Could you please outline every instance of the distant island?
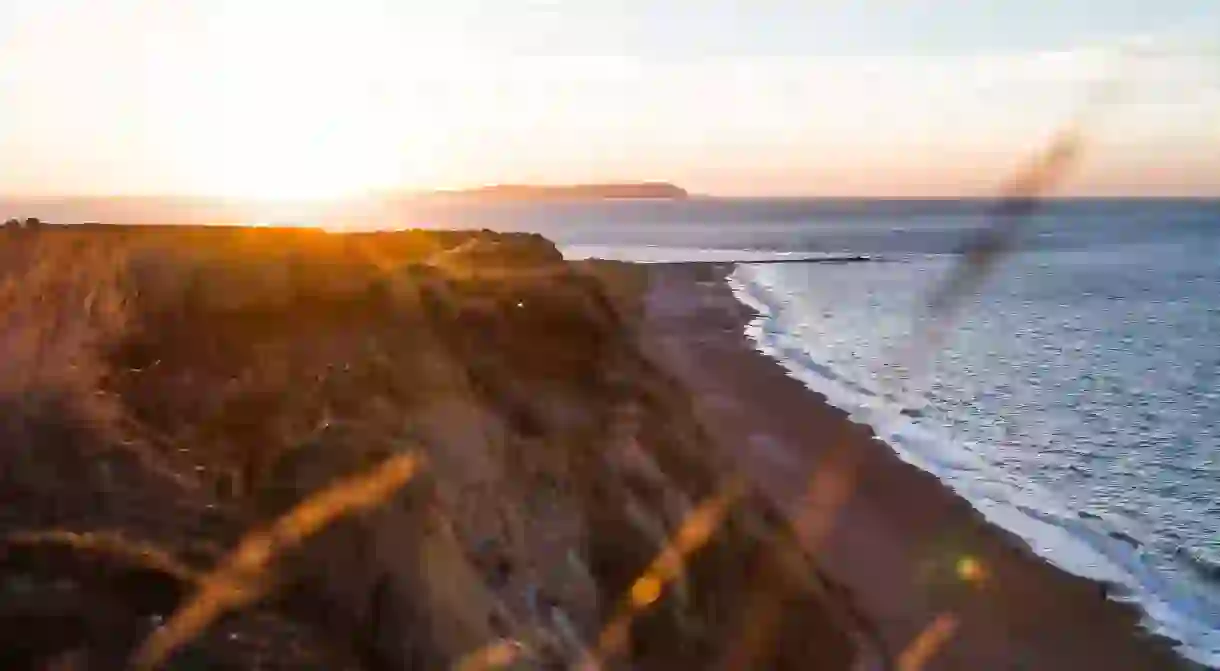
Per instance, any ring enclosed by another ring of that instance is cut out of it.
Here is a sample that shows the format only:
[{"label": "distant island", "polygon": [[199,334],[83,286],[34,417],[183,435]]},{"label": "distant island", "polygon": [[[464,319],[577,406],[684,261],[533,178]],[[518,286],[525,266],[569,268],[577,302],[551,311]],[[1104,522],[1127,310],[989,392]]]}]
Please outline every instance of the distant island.
[{"label": "distant island", "polygon": [[469,189],[436,191],[422,195],[426,198],[488,200],[612,200],[627,199],[680,200],[690,197],[686,190],[671,183],[659,182],[641,182],[637,183],[616,183],[561,185],[493,185]]}]

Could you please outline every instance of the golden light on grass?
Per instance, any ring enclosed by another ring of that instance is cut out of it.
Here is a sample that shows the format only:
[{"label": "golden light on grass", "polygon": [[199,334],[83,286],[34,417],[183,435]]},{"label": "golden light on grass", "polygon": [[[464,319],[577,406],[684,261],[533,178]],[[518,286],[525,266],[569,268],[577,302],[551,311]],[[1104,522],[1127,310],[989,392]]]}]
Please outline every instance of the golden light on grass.
[{"label": "golden light on grass", "polygon": [[484,671],[506,667],[516,662],[525,654],[526,650],[519,642],[512,640],[498,640],[465,656],[452,666],[453,671]]},{"label": "golden light on grass", "polygon": [[904,650],[899,656],[897,667],[898,671],[920,671],[943,646],[952,638],[960,624],[959,620],[953,613],[941,613],[928,624]]},{"label": "golden light on grass", "polygon": [[983,582],[986,578],[986,572],[982,563],[976,558],[969,556],[965,556],[958,559],[955,567],[958,577],[965,582],[973,584],[978,584]]},{"label": "golden light on grass", "polygon": [[133,539],[118,531],[76,532],[60,530],[14,532],[5,536],[5,544],[30,546],[39,545],[59,545],[87,554],[97,554],[117,559],[126,564],[148,568],[162,572],[182,581],[193,582],[198,578],[197,571],[177,560],[172,554],[153,544]]},{"label": "golden light on grass", "polygon": [[615,616],[601,631],[593,656],[578,667],[585,671],[598,669],[621,652],[627,645],[631,623],[639,613],[654,605],[660,599],[665,585],[682,575],[686,560],[705,545],[712,535],[720,526],[731,508],[747,491],[746,480],[734,478],[720,488],[717,493],[705,499],[689,512],[678,529],[645,571],[634,581],[625,601]]},{"label": "golden light on grass", "polygon": [[324,488],[296,506],[274,522],[270,528],[258,530],[247,535],[230,555],[221,561],[217,569],[202,578],[194,596],[147,638],[132,658],[135,669],[153,669],[163,663],[172,652],[196,636],[224,613],[253,603],[268,593],[274,584],[268,568],[275,556],[298,545],[305,539],[340,517],[377,507],[413,478],[421,466],[421,459],[412,452],[390,457],[372,471],[347,478]]},{"label": "golden light on grass", "polygon": [[645,575],[637,580],[633,585],[630,592],[631,600],[634,607],[639,608],[647,607],[656,601],[660,597],[662,590],[662,582],[657,577],[650,575]]}]

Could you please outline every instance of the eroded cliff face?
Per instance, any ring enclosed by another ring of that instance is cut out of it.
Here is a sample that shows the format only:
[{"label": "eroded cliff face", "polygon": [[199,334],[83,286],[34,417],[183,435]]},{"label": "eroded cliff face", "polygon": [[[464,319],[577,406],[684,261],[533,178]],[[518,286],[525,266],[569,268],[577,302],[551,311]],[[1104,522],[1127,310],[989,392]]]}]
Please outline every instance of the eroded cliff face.
[{"label": "eroded cliff face", "polygon": [[[634,334],[644,282],[637,270],[616,264],[568,263],[540,236],[426,232],[331,235],[313,231],[237,229],[98,229],[48,231],[3,243],[59,250],[65,259],[106,258],[118,268],[108,289],[123,319],[78,347],[98,372],[80,387],[106,401],[106,413],[49,412],[6,399],[6,473],[14,499],[32,512],[4,517],[5,532],[30,521],[70,531],[117,529],[146,538],[205,571],[249,529],[265,526],[326,485],[374,467],[392,454],[416,453],[424,466],[408,484],[373,510],[340,519],[274,559],[275,590],[260,612],[306,629],[280,628],[273,637],[245,614],[224,623],[238,638],[207,635],[178,655],[265,638],[259,664],[268,665],[282,646],[338,648],[354,664],[379,668],[436,668],[496,658],[523,667],[730,668],[743,658],[762,668],[848,668],[853,657],[851,634],[778,517],[720,464],[695,416],[688,393],[642,354]],[[162,616],[189,592],[189,586],[157,585],[155,607]],[[32,556],[7,547],[9,571],[31,570]],[[70,493],[61,484],[70,470],[77,484]]]}]

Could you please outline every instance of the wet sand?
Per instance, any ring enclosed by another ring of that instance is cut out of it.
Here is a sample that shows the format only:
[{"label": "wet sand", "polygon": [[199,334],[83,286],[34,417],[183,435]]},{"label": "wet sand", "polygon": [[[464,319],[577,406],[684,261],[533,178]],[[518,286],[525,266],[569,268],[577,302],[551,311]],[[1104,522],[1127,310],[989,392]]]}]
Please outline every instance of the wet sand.
[{"label": "wet sand", "polygon": [[787,373],[778,363],[756,351],[742,330],[754,314],[735,299],[724,281],[732,264],[660,264],[648,266],[649,284],[641,333],[649,356],[683,381],[695,394],[697,411],[720,447],[789,515],[808,550],[815,554],[828,577],[850,591],[857,607],[870,618],[896,669],[1121,669],[1142,670],[1189,668],[1165,641],[1141,629],[1135,609],[1106,599],[1103,585],[1064,573],[1034,555],[1018,538],[985,522],[975,510],[932,476],[900,460],[891,449]]}]

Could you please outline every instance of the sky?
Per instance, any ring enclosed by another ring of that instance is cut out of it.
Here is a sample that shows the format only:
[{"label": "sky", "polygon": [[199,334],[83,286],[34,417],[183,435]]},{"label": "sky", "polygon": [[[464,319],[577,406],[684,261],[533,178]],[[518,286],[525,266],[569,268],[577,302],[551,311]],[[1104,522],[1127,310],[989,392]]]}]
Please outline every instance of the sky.
[{"label": "sky", "polygon": [[[180,195],[308,199],[510,182],[673,181],[695,192],[728,195],[923,196],[985,195],[1077,116],[1083,115],[1087,143],[1081,166],[1062,192],[1085,195],[1220,195],[1220,3],[1213,0],[706,0],[435,0],[0,0],[0,195]],[[1107,90],[1106,105],[1088,104]]]}]

